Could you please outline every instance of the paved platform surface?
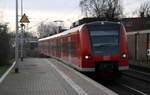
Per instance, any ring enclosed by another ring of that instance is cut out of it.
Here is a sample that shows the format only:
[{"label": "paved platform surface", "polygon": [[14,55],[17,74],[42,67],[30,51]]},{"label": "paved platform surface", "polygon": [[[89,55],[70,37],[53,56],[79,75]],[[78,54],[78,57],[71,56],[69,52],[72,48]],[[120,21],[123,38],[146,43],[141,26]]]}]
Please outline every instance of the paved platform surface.
[{"label": "paved platform surface", "polygon": [[115,95],[117,94],[99,84],[93,81],[85,76],[74,70],[70,68],[56,60],[51,58],[47,59],[42,58],[27,58],[29,59],[24,59],[24,61],[23,62],[19,62],[20,73],[17,74],[12,71],[0,85],[0,95]]}]

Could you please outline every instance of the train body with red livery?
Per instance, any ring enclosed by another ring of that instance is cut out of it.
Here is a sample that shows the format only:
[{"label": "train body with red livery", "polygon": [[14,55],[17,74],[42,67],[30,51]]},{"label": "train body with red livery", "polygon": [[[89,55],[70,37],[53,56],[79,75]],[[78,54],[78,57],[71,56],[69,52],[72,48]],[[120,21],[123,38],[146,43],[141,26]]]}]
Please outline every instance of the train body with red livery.
[{"label": "train body with red livery", "polygon": [[118,72],[126,70],[128,70],[128,47],[127,42],[126,31],[123,25],[119,23],[115,22],[101,21],[97,21],[95,22],[87,23],[74,28],[55,35],[48,37],[40,39],[39,38],[38,44],[39,52],[40,54],[44,54],[48,56],[52,56],[60,60],[81,72],[95,72],[96,70],[96,73],[103,72]]}]

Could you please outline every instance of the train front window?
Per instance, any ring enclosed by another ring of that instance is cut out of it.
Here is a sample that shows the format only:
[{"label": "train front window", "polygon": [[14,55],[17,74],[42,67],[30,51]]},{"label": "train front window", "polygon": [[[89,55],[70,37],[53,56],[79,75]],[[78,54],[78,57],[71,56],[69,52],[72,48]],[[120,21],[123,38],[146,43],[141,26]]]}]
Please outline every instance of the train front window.
[{"label": "train front window", "polygon": [[115,25],[111,26],[99,25],[97,26],[92,26],[88,27],[90,33],[92,44],[94,54],[117,54],[119,51],[119,29],[118,25],[114,26]]}]

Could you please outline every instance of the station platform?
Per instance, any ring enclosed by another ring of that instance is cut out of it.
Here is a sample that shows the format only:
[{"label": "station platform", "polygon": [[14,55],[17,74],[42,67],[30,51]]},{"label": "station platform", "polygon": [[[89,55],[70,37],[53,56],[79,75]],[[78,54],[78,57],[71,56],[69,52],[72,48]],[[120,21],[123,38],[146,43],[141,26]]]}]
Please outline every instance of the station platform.
[{"label": "station platform", "polygon": [[116,93],[99,84],[87,77],[69,67],[62,63],[52,58],[28,58],[23,61],[24,62],[19,62],[19,73],[15,74],[13,69],[0,85],[0,95],[117,95]]}]

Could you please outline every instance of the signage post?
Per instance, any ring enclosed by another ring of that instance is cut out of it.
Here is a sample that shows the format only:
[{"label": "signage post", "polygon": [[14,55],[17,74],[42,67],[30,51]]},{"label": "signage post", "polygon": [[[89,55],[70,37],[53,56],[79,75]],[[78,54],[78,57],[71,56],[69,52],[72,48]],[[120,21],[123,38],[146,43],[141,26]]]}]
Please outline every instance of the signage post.
[{"label": "signage post", "polygon": [[[23,14],[20,21],[21,25],[21,61],[23,61],[23,42],[24,44],[23,37],[23,31],[25,31],[25,25],[22,23],[29,23],[30,22],[27,16],[26,15],[25,13],[24,16]],[[24,26],[24,30],[23,28]]]}]

